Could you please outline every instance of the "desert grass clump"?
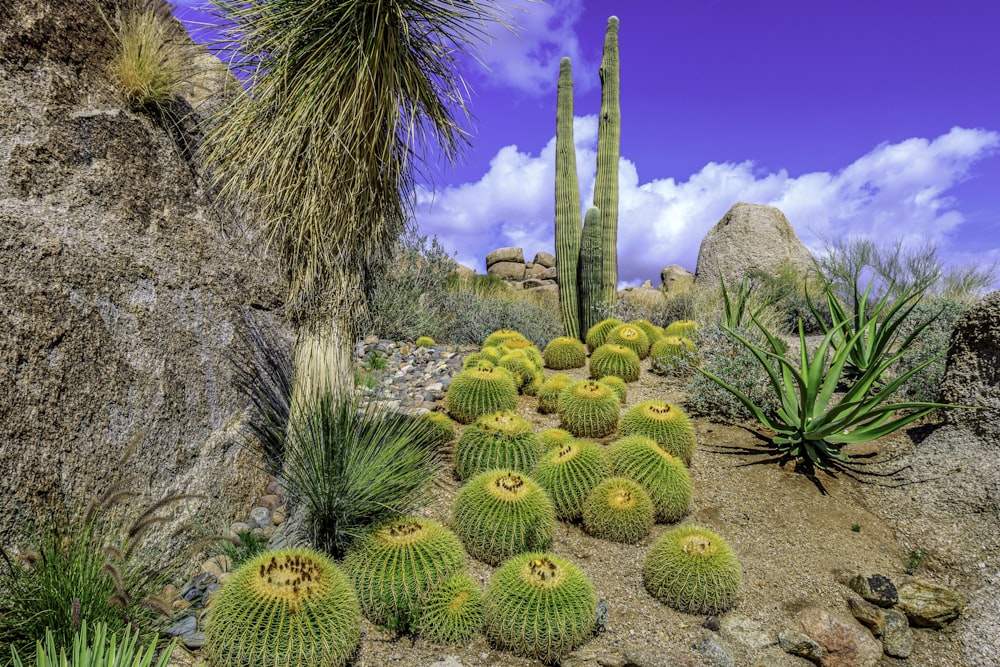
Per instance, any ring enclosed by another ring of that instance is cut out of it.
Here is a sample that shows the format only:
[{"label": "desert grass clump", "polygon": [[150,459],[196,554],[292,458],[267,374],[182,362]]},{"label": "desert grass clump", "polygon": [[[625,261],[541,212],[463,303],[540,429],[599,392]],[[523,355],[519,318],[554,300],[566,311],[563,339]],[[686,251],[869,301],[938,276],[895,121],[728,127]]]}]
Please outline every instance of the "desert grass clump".
[{"label": "desert grass clump", "polygon": [[510,560],[496,571],[484,597],[484,632],[492,644],[501,649],[553,665],[591,635],[596,620],[598,603],[592,584],[578,567],[563,558],[547,553],[525,553]]},{"label": "desert grass clump", "polygon": [[646,489],[636,481],[623,477],[612,477],[601,482],[588,493],[582,505],[582,518],[585,531],[592,536],[626,544],[634,544],[648,535],[654,524],[654,505]]},{"label": "desert grass clump", "polygon": [[663,336],[652,345],[650,353],[650,370],[658,375],[671,376],[690,374],[692,370],[699,362],[697,348],[691,340],[682,336]]},{"label": "desert grass clump", "polygon": [[548,451],[539,461],[533,473],[533,477],[548,494],[554,504],[557,517],[566,520],[574,520],[580,517],[583,502],[589,492],[610,473],[610,465],[606,452],[601,446],[586,440],[574,439]]},{"label": "desert grass clump", "polygon": [[518,553],[547,548],[552,540],[555,528],[555,511],[552,501],[538,483],[526,475],[508,470],[494,470],[482,473],[472,479],[461,488],[454,502],[452,526],[470,554],[479,561],[495,566]]},{"label": "desert grass clump", "polygon": [[291,445],[287,448],[284,478],[291,499],[306,509],[305,526],[314,545],[336,556],[342,556],[353,541],[374,525],[407,514],[422,505],[432,482],[440,468],[434,431],[426,421],[392,411],[382,403],[373,401],[362,403],[359,396],[341,397],[325,394],[311,404],[304,407],[290,430]]},{"label": "desert grass clump", "polygon": [[518,383],[506,369],[493,367],[480,367],[465,370],[454,377],[446,393],[446,399],[449,413],[458,423],[469,424],[482,416],[504,410],[512,410],[516,407],[518,398]]},{"label": "desert grass clump", "polygon": [[586,345],[589,351],[592,352],[605,343],[605,340],[611,330],[624,323],[616,318],[607,318],[594,325],[586,332],[585,339]]},{"label": "desert grass clump", "polygon": [[612,434],[618,426],[620,407],[619,399],[611,388],[595,380],[587,380],[574,383],[565,388],[558,401],[558,411],[561,427],[578,437],[599,438]]},{"label": "desert grass clump", "polygon": [[356,590],[364,615],[374,623],[401,631],[409,630],[417,622],[421,598],[442,580],[461,570],[465,562],[466,554],[457,536],[444,526],[432,520],[415,517],[404,517],[391,520],[374,528],[354,544],[344,560],[343,565]]},{"label": "desert grass clump", "polygon": [[587,347],[577,339],[563,336],[551,340],[543,350],[543,358],[545,367],[555,370],[563,370],[582,367],[586,365],[587,353]]},{"label": "desert grass clump", "polygon": [[320,552],[307,549],[284,549],[262,554],[233,572],[210,606],[206,628],[204,650],[209,664],[220,667],[235,667],[249,665],[266,665],[278,667],[294,667],[300,665],[324,665],[339,667],[346,665],[359,644],[361,616],[357,597],[349,579],[330,558]]},{"label": "desert grass clump", "polygon": [[590,374],[593,379],[600,379],[607,376],[616,376],[627,382],[633,382],[639,379],[641,372],[640,360],[635,351],[630,348],[613,343],[606,343],[592,352],[590,363]]},{"label": "desert grass clump", "polygon": [[735,555],[725,540],[706,528],[693,525],[683,525],[668,531],[655,541],[647,556],[643,569],[643,582],[648,592],[659,601],[679,611],[698,615],[723,613],[735,604],[741,583],[741,568]]},{"label": "desert grass clump", "polygon": [[551,376],[541,384],[537,392],[538,404],[538,412],[542,414],[548,414],[557,412],[558,408],[558,399],[563,389],[575,381],[570,376],[562,373],[556,373]]},{"label": "desert grass clump", "polygon": [[639,359],[644,359],[648,356],[650,348],[650,342],[649,338],[641,327],[634,326],[630,324],[621,324],[610,331],[605,338],[604,344],[614,344],[623,346],[635,352]]},{"label": "desert grass clump", "polygon": [[622,415],[619,433],[621,437],[632,435],[642,435],[650,438],[659,444],[665,451],[682,460],[686,465],[690,465],[697,443],[693,422],[681,409],[665,401],[653,399],[641,402],[631,407]]},{"label": "desert grass clump", "polygon": [[420,635],[434,642],[452,644],[466,641],[482,628],[483,616],[482,592],[478,586],[466,572],[457,572],[444,580],[428,592],[422,601],[417,631]]},{"label": "desert grass clump", "polygon": [[607,375],[599,379],[599,382],[610,388],[616,395],[622,405],[625,405],[627,400],[627,384],[623,379],[615,375]]},{"label": "desert grass clump", "polygon": [[461,480],[468,479],[484,471],[494,469],[508,469],[528,474],[542,454],[540,445],[531,423],[513,411],[501,411],[478,419],[463,432],[456,445],[454,455],[456,472]]},{"label": "desert grass clump", "polygon": [[630,478],[643,486],[649,494],[654,506],[656,519],[663,522],[674,522],[686,515],[690,509],[693,497],[692,484],[689,472],[683,462],[650,438],[644,436],[635,435],[624,437],[612,443],[608,451],[612,472],[616,476]]},{"label": "desert grass clump", "polygon": [[543,348],[548,341],[563,334],[562,324],[556,313],[533,304],[516,299],[513,295],[500,297],[484,297],[468,293],[453,293],[445,296],[443,307],[443,322],[435,337],[438,341],[450,343],[483,345],[484,340],[493,332],[502,327],[515,328],[539,348]]}]

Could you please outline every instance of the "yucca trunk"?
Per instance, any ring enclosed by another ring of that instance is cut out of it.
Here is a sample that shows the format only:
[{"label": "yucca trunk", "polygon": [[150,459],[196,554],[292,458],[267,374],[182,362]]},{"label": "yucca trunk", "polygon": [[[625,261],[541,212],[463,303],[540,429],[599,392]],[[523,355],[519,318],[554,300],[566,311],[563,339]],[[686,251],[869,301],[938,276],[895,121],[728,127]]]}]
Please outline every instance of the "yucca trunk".
[{"label": "yucca trunk", "polygon": [[573,131],[574,108],[571,63],[569,58],[562,58],[558,83],[555,171],[555,250],[561,315],[566,336],[582,340],[579,316],[580,308],[577,287],[577,272],[582,230],[582,223]]},{"label": "yucca trunk", "polygon": [[614,16],[608,18],[600,74],[602,85],[602,100],[599,119],[598,136],[597,167],[593,205],[601,210],[601,240],[603,247],[601,279],[601,299],[606,307],[612,307],[616,301],[618,276],[617,265],[618,182],[618,172],[620,149],[619,57],[618,38],[619,19]]},{"label": "yucca trunk", "polygon": [[602,318],[601,280],[602,258],[604,251],[601,238],[601,212],[597,207],[591,207],[587,212],[583,223],[579,262],[580,325],[583,335]]},{"label": "yucca trunk", "polygon": [[353,351],[354,337],[349,328],[333,319],[318,323],[313,323],[299,328],[296,333],[294,348],[294,378],[291,404],[293,419],[301,407],[311,405],[323,394],[330,393],[337,397],[348,397],[354,386],[353,369]]}]

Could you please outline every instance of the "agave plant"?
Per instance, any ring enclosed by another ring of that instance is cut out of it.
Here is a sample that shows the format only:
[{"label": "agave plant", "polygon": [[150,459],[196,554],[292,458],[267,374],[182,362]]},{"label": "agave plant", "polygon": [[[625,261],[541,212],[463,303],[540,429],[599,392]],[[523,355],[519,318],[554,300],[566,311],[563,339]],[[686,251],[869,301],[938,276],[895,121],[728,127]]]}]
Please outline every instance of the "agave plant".
[{"label": "agave plant", "polygon": [[736,396],[764,426],[773,431],[772,446],[782,460],[794,460],[802,471],[812,475],[815,469],[837,469],[850,460],[841,448],[845,444],[867,442],[891,433],[939,408],[952,408],[960,406],[929,402],[887,402],[894,392],[909,378],[941,355],[903,373],[885,385],[876,385],[884,372],[905,353],[905,345],[891,353],[880,347],[881,353],[856,376],[845,394],[835,401],[834,394],[856,347],[867,345],[867,326],[846,337],[847,322],[843,321],[830,328],[810,359],[801,320],[799,324],[800,363],[798,367],[781,354],[784,344],[762,325],[755,316],[751,319],[767,340],[770,350],[761,347],[731,328],[723,327],[754,354],[766,370],[773,390],[779,398],[780,406],[774,414],[767,413],[743,393],[724,380],[701,368],[700,372]]},{"label": "agave plant", "polygon": [[[862,293],[855,282],[851,299],[852,311],[848,314],[835,296],[833,288],[828,284],[825,293],[832,323],[828,325],[811,299],[806,292],[808,306],[827,335],[832,335],[831,347],[835,352],[847,347],[847,354],[843,371],[844,379],[852,383],[863,377],[869,369],[878,365],[895,346],[901,326],[921,300],[922,292],[912,289],[905,290],[890,306],[891,283],[872,308],[869,301],[874,283],[873,278]],[[913,329],[899,344],[898,349],[906,349],[915,338],[939,316],[940,312]],[[855,343],[849,344],[852,338],[857,338]]]},{"label": "agave plant", "polygon": [[[36,645],[35,661],[27,661],[28,667],[128,667],[166,667],[169,663],[176,642],[171,642],[157,656],[155,642],[147,646],[137,642],[138,635],[131,632],[125,632],[120,635],[109,632],[106,625],[100,622],[93,624],[91,641],[88,641],[88,628],[85,620],[78,631],[73,637],[72,647],[68,655],[65,647],[58,647],[51,629],[46,629],[45,641],[39,640]],[[26,667],[15,649],[12,649],[13,667]]]}]

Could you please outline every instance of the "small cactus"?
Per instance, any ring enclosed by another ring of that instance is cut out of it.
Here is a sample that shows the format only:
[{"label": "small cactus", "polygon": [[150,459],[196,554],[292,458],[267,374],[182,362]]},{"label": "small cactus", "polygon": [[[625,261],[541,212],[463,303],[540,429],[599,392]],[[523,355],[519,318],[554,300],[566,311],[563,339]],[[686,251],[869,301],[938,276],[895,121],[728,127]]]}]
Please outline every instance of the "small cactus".
[{"label": "small cactus", "polygon": [[420,417],[427,425],[430,432],[431,444],[439,447],[450,442],[455,439],[455,430],[452,420],[445,414],[441,412],[428,412]]},{"label": "small cactus", "polygon": [[462,370],[465,370],[469,368],[477,368],[485,365],[489,367],[495,366],[495,363],[489,360],[480,352],[469,354],[463,361],[462,366]]},{"label": "small cactus", "polygon": [[365,616],[374,623],[391,627],[398,630],[408,630],[416,622],[421,597],[445,578],[461,570],[464,565],[466,554],[459,540],[453,532],[433,520],[414,517],[405,517],[391,520],[373,528],[356,541],[344,559],[344,567],[354,584]]},{"label": "small cactus", "polygon": [[558,401],[558,411],[561,423],[561,427],[578,437],[600,438],[614,433],[618,425],[620,403],[617,396],[609,387],[593,379],[574,383],[565,388]]},{"label": "small cactus", "polygon": [[668,375],[688,365],[697,365],[698,359],[696,346],[691,340],[683,336],[671,336],[663,336],[652,345],[650,353],[651,362],[650,367],[653,372],[662,375]]},{"label": "small cactus", "polygon": [[551,542],[555,527],[555,512],[552,502],[542,488],[528,476],[509,470],[492,470],[477,475],[461,488],[454,501],[452,526],[470,554],[478,560],[494,566],[519,553],[546,548]]},{"label": "small cactus", "polygon": [[517,350],[522,352],[539,368],[543,367],[544,363],[542,354],[534,344],[525,339],[516,339],[505,342],[497,347],[504,354]]},{"label": "small cactus", "polygon": [[575,338],[565,337],[557,337],[547,344],[543,352],[543,358],[545,367],[555,370],[562,370],[580,368],[586,365],[587,349],[585,345]]},{"label": "small cactus", "polygon": [[534,478],[549,495],[553,502],[557,517],[566,520],[573,520],[580,517],[583,502],[589,492],[609,474],[610,467],[606,452],[601,446],[587,440],[571,440],[547,452],[539,461],[533,474]]},{"label": "small cactus", "polygon": [[531,424],[513,411],[502,411],[481,417],[466,429],[457,442],[454,454],[456,472],[461,480],[468,479],[487,470],[500,468],[529,473],[541,455],[541,446]]},{"label": "small cactus", "polygon": [[414,343],[415,347],[419,348],[423,348],[433,346],[437,343],[429,336],[421,336],[416,339]]},{"label": "small cactus", "polygon": [[496,365],[504,354],[498,346],[485,346],[478,352],[482,357],[482,358]]},{"label": "small cactus", "polygon": [[612,343],[605,343],[593,352],[590,361],[590,376],[595,379],[600,379],[606,376],[616,376],[627,382],[633,382],[639,379],[641,371],[640,360],[635,351],[625,346]]},{"label": "small cactus", "polygon": [[484,633],[494,646],[528,658],[536,659],[548,664],[555,664],[575,647],[583,643],[592,633],[597,615],[598,601],[590,581],[573,563],[554,555],[545,553],[526,553],[509,560],[495,572],[484,597]]},{"label": "small cactus", "polygon": [[519,332],[512,330],[498,330],[487,336],[482,345],[482,348],[498,346],[510,340],[524,340],[525,336]]},{"label": "small cactus", "polygon": [[543,452],[547,452],[552,449],[561,445],[575,438],[570,432],[560,428],[550,428],[539,432],[537,435]]},{"label": "small cactus", "polygon": [[510,372],[518,387],[518,391],[523,392],[525,386],[534,381],[540,369],[529,357],[524,351],[518,350],[508,352],[502,356],[497,365],[502,368]]},{"label": "small cactus", "polygon": [[608,318],[598,322],[587,331],[585,339],[588,350],[592,352],[605,343],[605,339],[612,329],[622,324],[622,321],[616,318]]},{"label": "small cactus", "polygon": [[621,404],[625,405],[627,398],[627,384],[623,379],[614,375],[606,375],[598,381],[611,388],[618,398]]},{"label": "small cactus", "polygon": [[540,389],[546,378],[544,372],[539,368],[535,372],[531,380],[522,387],[522,393],[526,396],[537,396]]},{"label": "small cactus", "polygon": [[563,389],[574,381],[570,376],[562,373],[556,373],[551,376],[541,384],[538,390],[537,395],[539,401],[537,411],[542,414],[548,414],[557,412],[558,408],[558,399]]},{"label": "small cactus", "polygon": [[677,320],[664,327],[663,336],[682,336],[690,338],[693,333],[701,326],[693,320]]},{"label": "small cactus", "polygon": [[662,328],[655,325],[644,319],[637,319],[628,323],[639,328],[645,333],[651,345],[662,336]]},{"label": "small cactus", "polygon": [[641,484],[648,492],[654,504],[657,520],[668,523],[678,520],[690,511],[693,495],[690,474],[682,461],[665,450],[651,438],[638,435],[624,437],[612,443],[608,451],[612,469],[614,475],[630,478]]},{"label": "small cactus", "polygon": [[706,528],[685,524],[668,531],[655,541],[647,556],[643,568],[643,582],[648,592],[660,602],[680,611],[699,615],[723,613],[734,605],[737,599],[741,582],[741,568],[735,555],[724,539]]},{"label": "small cactus", "polygon": [[628,348],[635,352],[639,359],[644,359],[648,356],[650,348],[650,342],[648,337],[644,332],[642,328],[628,324],[622,324],[612,329],[605,338],[605,345],[611,343],[623,346]]},{"label": "small cactus", "polygon": [[482,627],[482,593],[470,576],[462,571],[447,578],[430,591],[423,599],[417,629],[418,633],[432,641],[440,643],[454,643],[463,642],[471,638]]},{"label": "small cactus", "polygon": [[509,372],[500,368],[476,368],[464,370],[454,377],[446,395],[449,414],[457,421],[464,424],[470,423],[481,416],[504,410],[511,410],[516,407],[518,398],[517,384]]},{"label": "small cactus", "polygon": [[335,667],[345,666],[359,645],[361,616],[357,597],[349,579],[326,555],[308,549],[284,549],[264,553],[247,561],[235,571],[221,588],[209,609],[203,650],[210,664],[220,667],[241,667],[245,665],[267,665],[275,667],[297,667],[301,665],[320,665]]},{"label": "small cactus", "polygon": [[592,536],[626,544],[634,544],[648,535],[654,523],[654,508],[653,503],[644,487],[634,480],[623,477],[612,477],[596,485],[586,497],[582,506],[582,517],[585,531]]},{"label": "small cactus", "polygon": [[690,464],[697,442],[694,426],[690,419],[681,409],[662,400],[647,400],[632,406],[622,415],[619,435],[623,437],[630,435],[644,435],[659,443],[666,451],[682,460],[686,466]]}]

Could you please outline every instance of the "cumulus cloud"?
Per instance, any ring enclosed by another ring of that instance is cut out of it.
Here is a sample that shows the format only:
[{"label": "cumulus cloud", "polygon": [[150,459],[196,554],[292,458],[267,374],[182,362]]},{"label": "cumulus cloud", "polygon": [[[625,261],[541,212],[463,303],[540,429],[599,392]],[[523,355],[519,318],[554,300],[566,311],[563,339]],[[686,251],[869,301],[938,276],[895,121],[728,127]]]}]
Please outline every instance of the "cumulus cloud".
[{"label": "cumulus cloud", "polygon": [[[971,165],[1000,148],[1000,133],[956,127],[935,139],[915,138],[880,145],[838,171],[790,175],[784,170],[761,175],[752,162],[709,163],[683,181],[668,177],[641,183],[635,165],[623,155],[619,171],[620,192],[618,245],[620,281],[633,285],[650,278],[656,285],[661,267],[674,262],[694,270],[701,238],[736,201],[775,205],[783,211],[805,244],[816,251],[823,246],[822,238],[861,235],[919,243],[936,242],[947,257],[949,238],[960,232],[965,219],[948,190],[969,176]],[[554,180],[554,137],[536,155],[509,145],[498,152],[480,181],[447,187],[437,193],[417,192],[417,220],[422,232],[436,234],[462,263],[485,272],[484,255],[501,246],[522,246],[528,256],[537,251],[553,252]],[[592,201],[597,130],[596,116],[576,117],[574,126],[582,201]],[[986,250],[980,259],[990,260]]]}]

